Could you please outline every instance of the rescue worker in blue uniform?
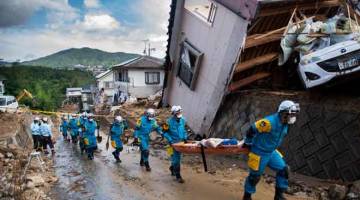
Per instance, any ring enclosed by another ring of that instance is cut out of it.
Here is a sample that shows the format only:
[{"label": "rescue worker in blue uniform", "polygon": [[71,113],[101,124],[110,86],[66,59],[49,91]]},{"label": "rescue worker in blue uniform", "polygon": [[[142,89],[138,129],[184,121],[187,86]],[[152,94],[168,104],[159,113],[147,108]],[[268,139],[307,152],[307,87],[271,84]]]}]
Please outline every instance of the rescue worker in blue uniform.
[{"label": "rescue worker in blue uniform", "polygon": [[91,114],[88,114],[88,119],[85,123],[85,131],[83,134],[85,149],[89,159],[92,160],[94,159],[94,152],[97,148],[97,142],[96,138],[95,133],[97,127],[97,123],[95,121],[93,117],[93,114],[89,113]]},{"label": "rescue worker in blue uniform", "polygon": [[85,124],[88,119],[87,117],[87,113],[85,112],[84,111],[77,121],[78,128],[79,132],[79,146],[81,154],[85,151],[84,136],[85,130],[86,132]]},{"label": "rescue worker in blue uniform", "polygon": [[123,149],[123,144],[121,138],[124,132],[124,130],[128,129],[128,126],[121,116],[116,116],[114,122],[111,126],[110,132],[111,140],[111,144],[114,149],[115,149],[112,153],[117,162],[121,162],[120,157],[119,159],[120,153]]},{"label": "rescue worker in blue uniform", "polygon": [[[173,106],[171,109],[172,115],[163,126],[164,137],[166,138],[170,145],[180,142],[186,142],[187,138],[187,132],[185,126],[186,122],[183,116],[182,115],[182,110],[181,106]],[[180,171],[181,157],[181,153],[177,151],[172,148],[171,151],[171,165],[170,167],[171,175],[176,177],[176,179],[179,183],[183,183],[185,182],[181,175]]]},{"label": "rescue worker in blue uniform", "polygon": [[160,127],[157,123],[155,117],[155,110],[153,109],[148,109],[142,117],[138,120],[135,128],[134,137],[134,143],[138,143],[138,139],[140,139],[140,147],[141,153],[140,166],[145,166],[147,171],[151,171],[151,169],[149,163],[149,157],[150,151],[149,153],[150,137],[150,133],[155,130],[158,134],[162,135],[162,131]]},{"label": "rescue worker in blue uniform", "polygon": [[60,127],[60,133],[61,131],[64,139],[64,140],[69,141],[70,141],[68,138],[68,134],[67,132],[69,128],[69,123],[64,115],[62,118],[62,121]]},{"label": "rescue worker in blue uniform", "polygon": [[283,138],[288,134],[288,126],[295,123],[297,114],[300,110],[299,104],[289,100],[285,100],[279,105],[277,113],[266,117],[254,123],[250,128],[246,135],[244,146],[249,149],[249,158],[248,160],[249,174],[245,182],[245,190],[243,200],[252,200],[251,195],[256,192],[256,186],[266,167],[268,167],[276,172],[276,183],[275,200],[284,200],[285,198],[283,194],[288,188],[288,184],[289,168],[286,164],[281,153],[276,149],[281,145]]},{"label": "rescue worker in blue uniform", "polygon": [[31,125],[31,130],[33,142],[33,146],[36,151],[42,150],[41,149],[42,145],[41,138],[40,126],[41,124],[40,119],[39,117],[35,117],[33,123]]},{"label": "rescue worker in blue uniform", "polygon": [[69,127],[71,130],[70,134],[71,136],[72,143],[76,144],[77,142],[77,140],[79,133],[78,120],[76,114],[72,114],[69,124]]},{"label": "rescue worker in blue uniform", "polygon": [[45,154],[48,154],[47,148],[48,144],[51,150],[53,156],[55,154],[54,147],[52,140],[52,130],[50,124],[48,124],[48,119],[49,118],[45,117],[42,119],[42,123],[40,127],[40,131],[42,136],[43,149]]}]

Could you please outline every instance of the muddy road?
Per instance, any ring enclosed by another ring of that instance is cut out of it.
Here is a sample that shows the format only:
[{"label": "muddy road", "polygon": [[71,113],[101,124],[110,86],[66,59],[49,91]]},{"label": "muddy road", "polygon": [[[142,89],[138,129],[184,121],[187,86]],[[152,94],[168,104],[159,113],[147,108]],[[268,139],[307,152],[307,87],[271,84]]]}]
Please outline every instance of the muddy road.
[{"label": "muddy road", "polygon": [[[182,174],[187,183],[183,184],[176,183],[168,171],[169,163],[165,151],[152,149],[150,160],[152,171],[148,172],[139,166],[139,160],[140,156],[138,152],[127,152],[127,145],[121,155],[122,163],[116,163],[113,158],[111,146],[107,152],[105,148],[106,137],[103,133],[103,141],[99,145],[99,149],[92,161],[88,160],[86,155],[81,155],[78,146],[65,141],[60,136],[56,144],[56,154],[54,158],[54,167],[59,180],[49,195],[56,199],[68,199],[125,200],[175,200],[192,199],[196,200],[205,199],[209,200],[222,199],[230,200],[241,199],[242,193],[243,183],[247,173],[243,170],[237,169],[233,169],[218,171],[212,174],[204,173],[200,162],[189,164],[184,164],[182,168]],[[274,190],[272,186],[262,181],[258,187],[258,191],[254,198],[260,200],[273,199]],[[291,197],[288,199],[306,199],[298,197]]]}]

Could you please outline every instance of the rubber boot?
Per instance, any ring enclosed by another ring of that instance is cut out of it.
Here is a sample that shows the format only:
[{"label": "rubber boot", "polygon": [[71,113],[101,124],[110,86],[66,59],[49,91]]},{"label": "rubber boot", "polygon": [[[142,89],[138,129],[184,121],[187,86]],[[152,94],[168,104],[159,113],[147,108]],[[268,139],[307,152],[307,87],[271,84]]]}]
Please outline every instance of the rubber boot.
[{"label": "rubber boot", "polygon": [[121,161],[119,157],[119,153],[117,151],[115,151],[111,153],[113,154],[113,155],[116,161],[116,162],[120,163]]},{"label": "rubber boot", "polygon": [[175,168],[174,166],[175,177],[176,175],[176,181],[179,183],[184,183],[185,181],[182,177],[180,171],[180,166],[176,166]]},{"label": "rubber boot", "polygon": [[173,166],[172,165],[169,167],[170,173],[171,171],[171,176],[175,176],[175,174]]},{"label": "rubber boot", "polygon": [[52,155],[55,155],[55,150],[53,149],[51,149]]},{"label": "rubber boot", "polygon": [[252,200],[251,195],[251,193],[245,192],[243,198],[243,200]]},{"label": "rubber boot", "polygon": [[144,162],[142,158],[140,161],[140,166],[144,166]]},{"label": "rubber boot", "polygon": [[286,200],[286,198],[285,198],[283,193],[284,193],[285,190],[277,187],[275,189],[275,195],[274,200]]},{"label": "rubber boot", "polygon": [[151,170],[150,165],[149,167],[149,162],[144,162],[145,168],[146,166],[146,171],[150,172]]}]

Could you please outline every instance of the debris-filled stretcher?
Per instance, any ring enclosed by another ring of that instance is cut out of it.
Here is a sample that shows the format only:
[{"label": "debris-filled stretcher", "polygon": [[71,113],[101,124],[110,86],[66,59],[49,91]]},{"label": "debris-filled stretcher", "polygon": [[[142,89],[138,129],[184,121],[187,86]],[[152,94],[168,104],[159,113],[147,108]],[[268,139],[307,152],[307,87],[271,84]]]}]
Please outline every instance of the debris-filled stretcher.
[{"label": "debris-filled stretcher", "polygon": [[204,166],[204,170],[207,172],[206,154],[217,155],[229,155],[244,154],[248,153],[248,149],[243,147],[244,141],[239,141],[235,139],[226,139],[214,138],[210,138],[208,139],[204,139],[200,141],[189,141],[185,143],[183,142],[176,143],[171,146],[175,149],[175,150],[185,154],[201,154]]}]

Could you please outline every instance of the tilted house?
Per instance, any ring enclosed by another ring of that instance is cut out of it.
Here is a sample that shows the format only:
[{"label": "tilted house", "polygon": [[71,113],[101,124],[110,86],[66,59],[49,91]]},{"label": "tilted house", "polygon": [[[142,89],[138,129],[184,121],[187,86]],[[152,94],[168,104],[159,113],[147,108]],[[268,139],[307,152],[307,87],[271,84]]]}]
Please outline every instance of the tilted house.
[{"label": "tilted house", "polygon": [[[335,100],[330,99],[324,104],[322,99],[315,101],[307,92],[282,95],[282,92],[251,92],[251,88],[262,89],[288,89],[291,85],[291,73],[297,76],[296,71],[287,66],[279,67],[277,59],[280,51],[280,41],[296,9],[303,16],[295,16],[301,20],[309,16],[322,19],[334,16],[339,10],[342,1],[336,0],[235,0],[172,0],[168,32],[169,37],[168,41],[167,56],[165,62],[165,73],[164,90],[162,102],[164,106],[181,105],[188,124],[194,132],[219,137],[236,137],[241,139],[243,134],[256,119],[276,111],[276,107],[281,100],[288,98],[300,101],[302,109],[298,124],[292,128],[282,148],[287,150],[286,158],[294,171],[323,178],[330,178],[348,180],[354,180],[360,177],[360,170],[356,168],[360,163],[360,143],[359,139],[360,119],[356,120],[360,113],[345,112],[343,107],[339,108]],[[349,8],[351,15],[355,15],[353,11]],[[333,107],[337,111],[330,111]]]}]

